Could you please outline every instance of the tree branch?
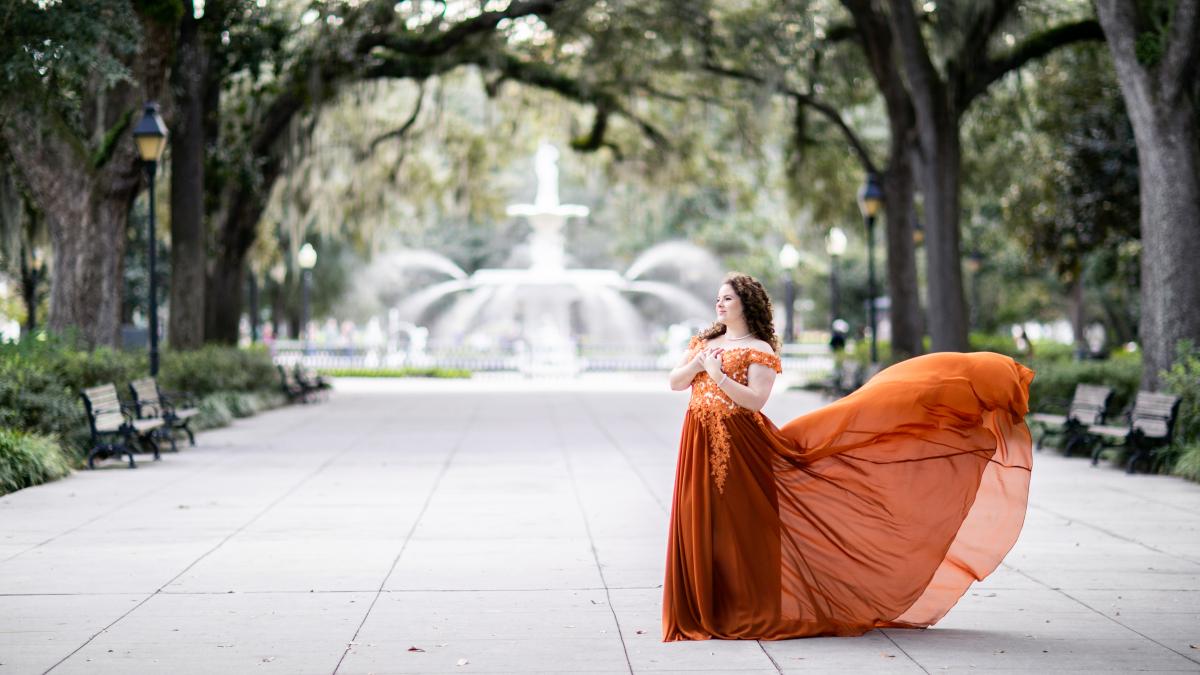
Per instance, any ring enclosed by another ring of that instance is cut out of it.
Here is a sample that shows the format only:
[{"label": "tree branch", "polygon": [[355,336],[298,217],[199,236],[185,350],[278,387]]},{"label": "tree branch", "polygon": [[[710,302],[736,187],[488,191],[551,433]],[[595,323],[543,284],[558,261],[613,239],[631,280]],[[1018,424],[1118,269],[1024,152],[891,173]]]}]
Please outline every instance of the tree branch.
[{"label": "tree branch", "polygon": [[[943,116],[945,103],[944,92],[945,86],[932,62],[913,9],[911,0],[894,0],[891,4],[890,24],[894,40],[899,46],[903,71],[907,76],[910,98],[917,114],[918,124],[928,129],[934,128]],[[928,148],[922,148],[922,152],[929,152]]]},{"label": "tree branch", "polygon": [[414,107],[410,115],[407,119],[400,127],[380,135],[371,141],[365,155],[368,156],[373,154],[378,145],[390,139],[397,138],[404,138],[415,123],[421,111],[424,98],[424,86],[422,81],[419,86],[417,99]]},{"label": "tree branch", "polygon": [[559,72],[544,64],[526,61],[507,53],[482,55],[467,61],[483,68],[498,71],[504,78],[557,93],[565,98],[592,105],[623,117],[634,123],[659,148],[670,148],[671,144],[665,135],[651,123],[641,118],[620,103],[616,96],[607,90],[593,86]]},{"label": "tree branch", "polygon": [[773,82],[755,73],[729,68],[707,61],[702,67],[705,71],[728,78],[744,81],[771,88],[778,93],[792,98],[798,105],[811,107],[825,117],[840,130],[867,171],[878,171],[864,144],[841,116],[837,109],[811,95],[791,88],[781,82]]},{"label": "tree branch", "polygon": [[1040,58],[1052,51],[1068,44],[1085,41],[1104,41],[1104,34],[1097,21],[1089,19],[1057,26],[1028,37],[1010,51],[999,58],[987,60],[974,76],[969,78],[958,102],[960,110],[964,110],[974,98],[981,94],[993,83],[1011,71],[1019,69],[1032,60]]},{"label": "tree branch", "polygon": [[382,47],[394,52],[411,56],[430,58],[443,55],[476,35],[491,34],[502,21],[533,15],[543,15],[551,13],[566,0],[514,0],[504,10],[484,12],[474,17],[461,21],[444,31],[421,31],[421,33],[434,32],[433,38],[424,34],[381,32],[368,33],[361,38],[355,47],[360,54],[367,54],[377,47]]}]

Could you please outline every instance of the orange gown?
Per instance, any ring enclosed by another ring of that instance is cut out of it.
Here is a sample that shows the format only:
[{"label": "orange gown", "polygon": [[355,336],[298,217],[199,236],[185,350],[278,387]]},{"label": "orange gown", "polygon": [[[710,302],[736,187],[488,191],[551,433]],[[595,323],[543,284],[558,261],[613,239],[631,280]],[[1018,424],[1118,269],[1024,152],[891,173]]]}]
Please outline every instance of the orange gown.
[{"label": "orange gown", "polygon": [[[972,583],[991,573],[1014,544],[1024,521],[1032,460],[1032,442],[1024,420],[1033,372],[1009,358],[995,353],[936,353],[907,360],[881,371],[857,392],[777,428],[764,414],[735,405],[703,371],[695,377],[684,422],[672,505],[663,606],[663,641],[710,639],[782,639],[822,635],[851,636],[884,626],[926,627],[942,618]],[[781,371],[778,356],[746,347],[723,352],[723,371],[745,385],[751,363]],[[688,355],[705,345],[694,338]]]}]

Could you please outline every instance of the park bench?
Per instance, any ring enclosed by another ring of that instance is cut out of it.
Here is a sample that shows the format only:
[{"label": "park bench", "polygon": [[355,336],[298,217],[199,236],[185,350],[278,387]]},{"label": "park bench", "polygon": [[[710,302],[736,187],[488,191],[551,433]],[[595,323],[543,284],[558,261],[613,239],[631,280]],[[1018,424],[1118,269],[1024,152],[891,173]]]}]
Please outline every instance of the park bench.
[{"label": "park bench", "polygon": [[1031,415],[1030,420],[1038,425],[1042,431],[1035,445],[1040,451],[1042,440],[1049,434],[1061,435],[1063,439],[1063,450],[1068,456],[1077,448],[1087,446],[1091,439],[1087,431],[1087,426],[1103,424],[1113,398],[1113,388],[1088,384],[1077,384],[1065,415],[1037,413]]},{"label": "park bench", "polygon": [[1139,461],[1150,459],[1153,450],[1171,443],[1175,423],[1181,399],[1175,395],[1138,391],[1132,410],[1128,414],[1128,426],[1089,425],[1086,431],[1099,441],[1092,455],[1093,466],[1097,463],[1105,442],[1116,441],[1126,446],[1130,452],[1126,467],[1127,473],[1132,473]]},{"label": "park bench", "polygon": [[332,384],[314,370],[302,367],[299,363],[295,368],[295,375],[296,379],[300,384],[311,392],[317,394],[326,395],[332,388]]},{"label": "park bench", "polygon": [[137,417],[142,419],[151,418],[162,418],[165,423],[161,429],[162,436],[168,439],[173,450],[177,450],[174,431],[179,430],[185,432],[191,445],[195,446],[194,434],[189,426],[190,420],[201,412],[194,404],[190,396],[180,393],[162,391],[155,378],[143,378],[131,382],[130,388]]},{"label": "park bench", "polygon": [[154,438],[155,432],[166,424],[162,418],[135,418],[130,409],[119,400],[116,387],[111,383],[85,389],[81,393],[88,418],[91,435],[91,446],[87,458],[88,469],[94,468],[94,459],[112,456],[128,455],[129,467],[136,468],[133,452],[135,443],[141,443],[152,449],[155,461],[160,459],[159,448]]},{"label": "park bench", "polygon": [[280,374],[281,386],[281,390],[290,402],[298,401],[307,402],[308,391],[297,380],[292,372],[282,364],[277,364],[277,370]]}]

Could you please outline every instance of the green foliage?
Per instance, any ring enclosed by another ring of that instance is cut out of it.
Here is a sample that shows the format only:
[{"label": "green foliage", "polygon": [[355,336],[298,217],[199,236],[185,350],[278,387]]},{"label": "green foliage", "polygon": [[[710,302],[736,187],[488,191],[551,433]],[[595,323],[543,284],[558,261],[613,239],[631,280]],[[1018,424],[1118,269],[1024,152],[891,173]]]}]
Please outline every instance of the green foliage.
[{"label": "green foliage", "polygon": [[279,389],[279,376],[267,350],[261,346],[239,349],[214,345],[207,345],[199,350],[180,352],[167,352],[163,357],[160,379],[162,386],[167,390],[183,391],[199,396],[228,391],[245,392],[256,392]]},{"label": "green foliage", "polygon": [[1008,335],[975,332],[969,335],[969,343],[972,351],[985,351],[1003,354],[1015,358],[1023,356],[1018,350],[1014,339]]},{"label": "green foliage", "polygon": [[57,440],[53,437],[0,427],[0,496],[23,488],[62,478],[70,473],[71,463],[63,452]]},{"label": "green foliage", "polygon": [[1167,452],[1171,459],[1172,473],[1196,481],[1200,481],[1200,347],[1185,339],[1177,347],[1177,358],[1171,369],[1160,373],[1164,389],[1181,397],[1181,401],[1175,428],[1172,446]]},{"label": "green foliage", "polygon": [[1034,359],[1029,366],[1037,373],[1030,390],[1030,409],[1039,412],[1063,412],[1073,395],[1076,384],[1083,383],[1101,385],[1112,387],[1114,391],[1113,410],[1119,411],[1131,404],[1139,386],[1142,370],[1140,356],[1135,354],[1098,361],[1071,361]]},{"label": "green foliage", "polygon": [[181,0],[133,0],[133,4],[137,12],[149,19],[168,26],[173,26],[177,24],[183,15],[184,7]]},{"label": "green foliage", "polygon": [[[79,394],[83,388],[112,382],[123,398],[128,398],[128,382],[148,374],[146,355],[103,348],[87,351],[76,349],[67,339],[52,337],[44,341],[31,339],[15,343],[0,344],[0,427],[54,436],[75,455],[86,448],[89,436],[84,409]],[[264,348],[241,349],[209,346],[194,352],[167,352],[163,355],[160,383],[164,389],[191,393],[202,398],[202,421],[193,428],[218,426],[229,423],[234,417],[247,415],[279,404],[278,374]]]},{"label": "green foliage", "polygon": [[470,378],[472,374],[471,370],[438,367],[414,368],[390,368],[378,369],[356,368],[325,368],[319,370],[320,375],[332,377],[358,377],[381,378],[416,377],[439,378]]},{"label": "green foliage", "polygon": [[1158,64],[1165,52],[1165,36],[1159,32],[1147,31],[1138,34],[1135,41],[1135,50],[1137,61],[1145,67],[1152,67]]},{"label": "green foliage", "polygon": [[287,403],[282,393],[278,391],[223,391],[210,394],[201,398],[198,403],[200,413],[191,424],[193,430],[200,430],[223,427],[231,423],[234,419],[248,417],[263,411],[279,407]]},{"label": "green foliage", "polygon": [[[73,0],[69,2],[34,2],[23,0],[7,3],[0,15],[0,89],[5,93],[1,98],[5,104],[45,107],[79,129],[77,114],[90,97],[88,93],[98,82],[101,89],[130,78],[122,58],[136,51],[141,28],[128,0]],[[178,0],[164,0],[169,3],[179,4]]]},{"label": "green foliage", "polygon": [[133,121],[134,111],[130,110],[121,116],[117,123],[105,132],[100,140],[98,147],[93,152],[90,165],[94,168],[100,168],[108,162],[117,144],[123,142],[127,142],[125,135]]}]

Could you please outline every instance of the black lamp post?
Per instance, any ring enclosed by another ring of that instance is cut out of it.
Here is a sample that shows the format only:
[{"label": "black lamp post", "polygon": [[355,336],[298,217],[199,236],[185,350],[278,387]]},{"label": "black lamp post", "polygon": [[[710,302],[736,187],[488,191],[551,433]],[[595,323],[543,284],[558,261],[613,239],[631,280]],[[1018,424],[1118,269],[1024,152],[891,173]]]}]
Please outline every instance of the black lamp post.
[{"label": "black lamp post", "polygon": [[779,261],[785,276],[785,324],[783,342],[789,342],[794,341],[794,308],[796,296],[794,273],[800,261],[800,253],[792,244],[786,243],[779,252]]},{"label": "black lamp post", "polygon": [[297,255],[297,261],[302,271],[302,320],[301,329],[304,335],[304,354],[308,355],[311,350],[311,332],[309,328],[309,320],[311,272],[317,261],[317,254],[311,243],[305,243]]},{"label": "black lamp post", "polygon": [[155,225],[156,221],[155,182],[158,163],[166,146],[167,130],[159,113],[157,103],[151,102],[145,105],[143,116],[134,129],[133,133],[147,176],[149,188],[148,251],[149,295],[149,354],[150,376],[156,376],[158,372],[158,325],[157,302],[156,247]]},{"label": "black lamp post", "polygon": [[870,330],[870,360],[872,364],[878,363],[877,332],[876,301],[877,292],[875,275],[874,258],[873,233],[877,212],[882,204],[883,192],[877,174],[869,172],[865,183],[858,196],[859,207],[864,218],[867,234],[868,270],[869,318]]}]

